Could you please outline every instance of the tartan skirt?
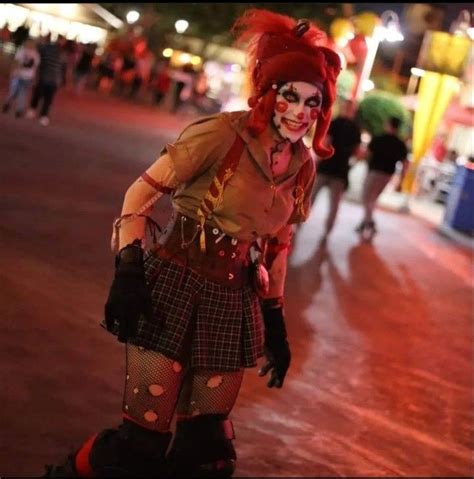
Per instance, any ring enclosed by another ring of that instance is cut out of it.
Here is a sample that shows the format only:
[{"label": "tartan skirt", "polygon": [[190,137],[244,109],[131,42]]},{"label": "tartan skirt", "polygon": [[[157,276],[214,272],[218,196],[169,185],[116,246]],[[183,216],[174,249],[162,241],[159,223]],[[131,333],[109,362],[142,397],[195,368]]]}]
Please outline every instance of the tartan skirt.
[{"label": "tartan skirt", "polygon": [[[137,335],[128,342],[157,352],[195,368],[219,371],[231,371],[256,366],[257,359],[263,355],[263,321],[258,296],[250,286],[234,289],[209,280],[197,272],[178,264],[163,259],[148,250],[144,259],[146,279],[151,292],[153,313],[148,320],[143,317],[139,320]],[[116,335],[118,331],[117,326],[112,333]]]}]

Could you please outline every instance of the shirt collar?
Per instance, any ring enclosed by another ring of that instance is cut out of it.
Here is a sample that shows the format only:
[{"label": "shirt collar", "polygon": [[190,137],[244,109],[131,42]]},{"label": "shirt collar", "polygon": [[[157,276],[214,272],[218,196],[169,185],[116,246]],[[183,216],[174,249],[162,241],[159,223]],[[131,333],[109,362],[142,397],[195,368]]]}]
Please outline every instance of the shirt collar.
[{"label": "shirt collar", "polygon": [[[249,114],[248,110],[237,114],[231,114],[230,121],[232,127],[241,137],[245,142],[250,153],[256,163],[268,180],[274,182],[272,173],[267,154],[257,138],[252,136],[246,127]],[[311,159],[311,155],[301,139],[292,145],[291,152],[292,155],[288,169],[286,173],[278,178],[277,183],[282,182],[296,174],[304,163]]]}]

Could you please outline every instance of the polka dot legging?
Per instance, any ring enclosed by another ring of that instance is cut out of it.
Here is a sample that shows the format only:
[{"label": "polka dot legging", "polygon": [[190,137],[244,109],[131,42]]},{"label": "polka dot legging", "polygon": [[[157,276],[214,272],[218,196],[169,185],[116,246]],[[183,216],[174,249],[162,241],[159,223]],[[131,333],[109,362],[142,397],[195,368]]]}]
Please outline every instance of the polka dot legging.
[{"label": "polka dot legging", "polygon": [[222,372],[186,369],[180,363],[157,352],[127,343],[126,366],[126,378],[123,402],[123,411],[125,416],[147,429],[163,432],[168,431],[175,411],[180,419],[201,414],[229,414],[235,403],[243,378],[243,369],[233,372]]}]

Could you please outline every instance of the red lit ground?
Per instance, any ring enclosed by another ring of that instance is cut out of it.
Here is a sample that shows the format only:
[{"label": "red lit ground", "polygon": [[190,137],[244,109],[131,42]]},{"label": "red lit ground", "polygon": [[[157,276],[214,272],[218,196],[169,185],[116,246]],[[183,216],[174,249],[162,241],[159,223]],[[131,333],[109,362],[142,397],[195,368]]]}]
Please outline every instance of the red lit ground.
[{"label": "red lit ground", "polygon": [[[380,232],[372,245],[360,244],[353,230],[362,212],[357,204],[343,203],[333,237],[325,252],[316,248],[326,207],[324,194],[318,201],[310,219],[296,234],[288,275],[286,312],[293,361],[283,390],[268,390],[255,370],[249,370],[232,416],[237,434],[236,446],[239,457],[237,476],[472,476],[473,416],[472,265],[470,253],[438,235],[432,226],[415,218],[381,211],[377,215]],[[125,188],[152,162],[163,144],[174,137],[184,122],[145,107],[90,96],[79,101],[61,93],[47,129],[34,122],[0,115],[1,220],[0,225],[0,303],[2,307],[2,333],[0,337],[1,404],[0,475],[29,476],[42,474],[43,464],[61,459],[89,435],[103,428],[116,425],[120,416],[123,380],[123,347],[98,326],[111,279],[113,259],[109,249],[112,219],[118,214]],[[158,206],[165,215],[167,204]]]}]

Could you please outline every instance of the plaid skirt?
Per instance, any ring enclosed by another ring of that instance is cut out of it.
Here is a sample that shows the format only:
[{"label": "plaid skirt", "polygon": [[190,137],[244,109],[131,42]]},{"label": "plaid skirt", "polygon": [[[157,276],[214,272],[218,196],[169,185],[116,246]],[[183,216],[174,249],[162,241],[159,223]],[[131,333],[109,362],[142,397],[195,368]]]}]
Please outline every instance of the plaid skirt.
[{"label": "plaid skirt", "polygon": [[[170,358],[196,368],[220,371],[234,371],[239,369],[256,366],[257,359],[263,355],[263,322],[258,297],[250,286],[244,286],[239,289],[233,289],[209,280],[195,271],[170,261],[164,260],[149,251],[145,255],[145,275],[152,294],[153,315],[151,319],[140,318],[138,326],[138,334],[128,342],[159,352]],[[112,333],[117,334],[117,329]]]}]

